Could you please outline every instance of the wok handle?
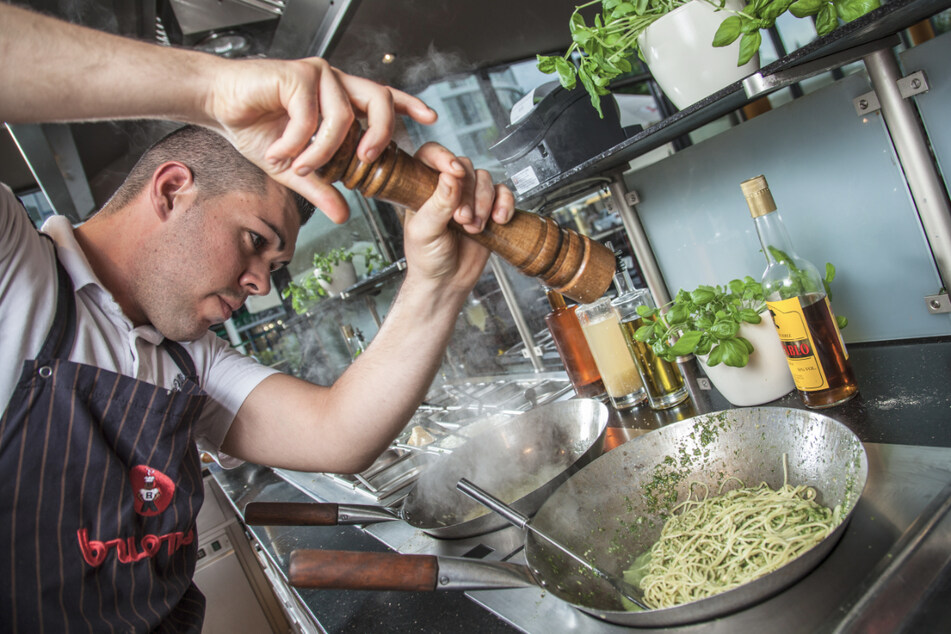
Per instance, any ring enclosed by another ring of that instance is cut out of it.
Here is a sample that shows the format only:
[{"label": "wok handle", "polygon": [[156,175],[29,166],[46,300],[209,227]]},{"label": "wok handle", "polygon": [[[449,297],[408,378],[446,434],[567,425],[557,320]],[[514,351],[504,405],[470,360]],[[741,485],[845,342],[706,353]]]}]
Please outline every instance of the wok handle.
[{"label": "wok handle", "polygon": [[395,515],[384,508],[366,505],[348,505],[333,503],[308,502],[304,503],[278,502],[253,502],[246,505],[244,515],[246,524],[251,525],[316,526],[361,525],[397,519]]},{"label": "wok handle", "polygon": [[292,586],[304,588],[413,591],[432,591],[436,589],[438,570],[437,556],[428,555],[405,555],[397,553],[383,553],[324,550],[294,550],[290,556],[288,579]]},{"label": "wok handle", "polygon": [[334,503],[301,503],[279,502],[252,502],[246,505],[244,512],[244,518],[247,525],[299,526],[333,526],[338,524],[338,505]]},{"label": "wok handle", "polygon": [[526,528],[529,518],[514,509],[465,478],[461,478],[457,483],[457,489],[461,492],[503,517],[512,524],[519,528]]}]

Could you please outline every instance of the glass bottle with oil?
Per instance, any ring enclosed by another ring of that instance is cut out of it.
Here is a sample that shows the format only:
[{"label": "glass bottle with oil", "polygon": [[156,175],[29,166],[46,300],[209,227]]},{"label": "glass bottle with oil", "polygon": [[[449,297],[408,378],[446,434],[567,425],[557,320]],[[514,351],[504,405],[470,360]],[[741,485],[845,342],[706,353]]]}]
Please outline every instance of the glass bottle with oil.
[{"label": "glass bottle with oil", "polygon": [[612,303],[618,313],[624,340],[633,358],[647,395],[649,404],[652,409],[659,410],[670,408],[686,400],[689,395],[681,370],[676,363],[671,363],[654,354],[649,346],[635,338],[635,332],[643,325],[643,318],[637,313],[637,307],[641,305],[653,308],[654,304],[648,289],[634,289],[629,273],[623,263],[619,261],[614,281],[619,296]]},{"label": "glass bottle with oil", "polygon": [[800,398],[807,407],[816,409],[830,407],[847,401],[858,393],[858,387],[840,331],[821,276],[813,265],[796,254],[764,176],[759,176],[740,183],[749,207],[768,264],[762,278],[768,308],[774,320]]}]

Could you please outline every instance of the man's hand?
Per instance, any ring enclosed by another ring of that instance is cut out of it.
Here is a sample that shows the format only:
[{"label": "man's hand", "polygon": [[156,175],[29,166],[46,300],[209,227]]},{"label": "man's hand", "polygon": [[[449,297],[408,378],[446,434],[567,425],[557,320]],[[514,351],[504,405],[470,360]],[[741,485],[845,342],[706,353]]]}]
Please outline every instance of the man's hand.
[{"label": "man's hand", "polygon": [[342,196],[331,184],[323,182],[314,172],[331,158],[344,139],[355,115],[364,115],[369,123],[357,150],[358,158],[368,163],[379,156],[391,139],[397,114],[406,115],[425,125],[435,121],[437,115],[420,100],[401,91],[342,73],[318,57],[293,61],[253,60],[230,62],[218,73],[204,107],[218,127],[241,152],[279,182],[305,196],[334,222],[344,222],[350,213]]},{"label": "man's hand", "polygon": [[441,287],[460,290],[467,294],[478,279],[488,257],[488,251],[473,240],[469,240],[448,228],[449,219],[454,220],[470,233],[481,232],[489,218],[500,225],[508,222],[514,212],[514,198],[508,187],[493,184],[490,175],[485,170],[474,170],[469,159],[456,157],[446,149],[434,143],[423,145],[416,155],[418,159],[440,172],[437,188],[429,200],[416,212],[407,212],[404,247],[408,263],[407,280],[427,281]]}]

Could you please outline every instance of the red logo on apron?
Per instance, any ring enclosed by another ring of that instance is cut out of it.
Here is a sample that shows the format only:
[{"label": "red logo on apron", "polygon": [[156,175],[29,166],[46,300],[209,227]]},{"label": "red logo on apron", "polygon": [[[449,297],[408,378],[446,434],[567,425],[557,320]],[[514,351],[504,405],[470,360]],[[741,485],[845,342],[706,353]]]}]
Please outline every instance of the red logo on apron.
[{"label": "red logo on apron", "polygon": [[139,465],[130,470],[130,480],[134,494],[134,509],[139,515],[150,516],[158,515],[166,509],[171,502],[175,487],[171,479],[159,471],[144,465]]}]

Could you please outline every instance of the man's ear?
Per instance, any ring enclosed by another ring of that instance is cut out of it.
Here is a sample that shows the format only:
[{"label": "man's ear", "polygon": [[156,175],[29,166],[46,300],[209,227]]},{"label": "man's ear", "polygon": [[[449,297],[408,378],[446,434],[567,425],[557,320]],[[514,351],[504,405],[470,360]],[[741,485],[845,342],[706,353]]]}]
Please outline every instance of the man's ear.
[{"label": "man's ear", "polygon": [[150,199],[152,203],[152,208],[162,221],[168,220],[176,211],[183,211],[189,207],[195,196],[195,191],[193,175],[189,167],[182,163],[175,161],[170,161],[160,165],[155,171],[150,182]]}]

